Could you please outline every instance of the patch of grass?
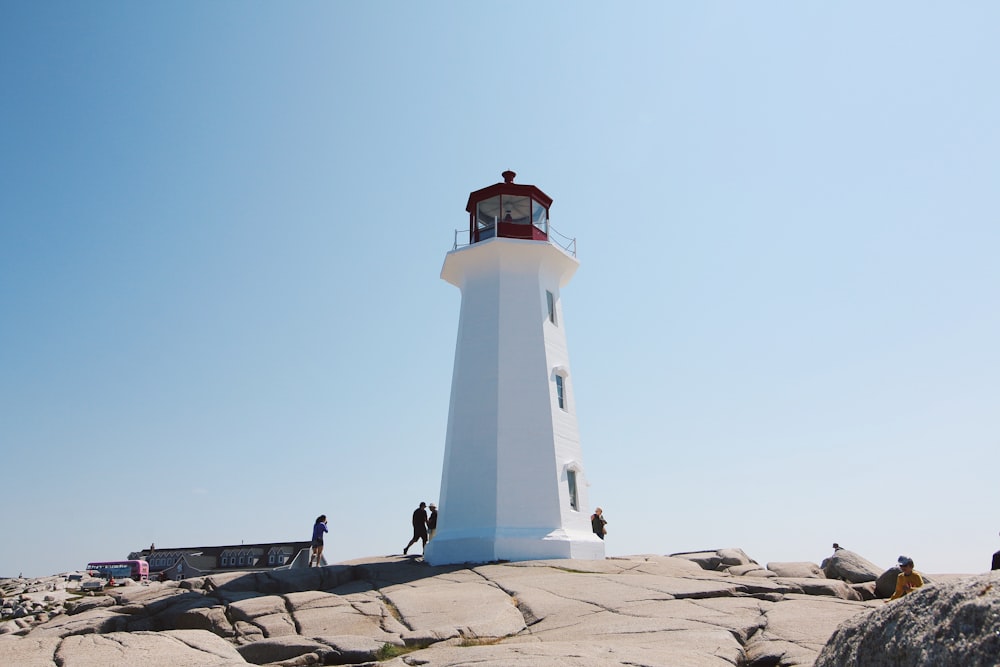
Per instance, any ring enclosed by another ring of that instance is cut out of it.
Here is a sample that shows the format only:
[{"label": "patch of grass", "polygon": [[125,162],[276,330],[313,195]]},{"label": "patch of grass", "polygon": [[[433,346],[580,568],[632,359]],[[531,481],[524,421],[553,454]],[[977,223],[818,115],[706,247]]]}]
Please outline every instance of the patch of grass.
[{"label": "patch of grass", "polygon": [[462,647],[484,646],[497,644],[503,639],[496,637],[473,637],[463,639],[459,646]]},{"label": "patch of grass", "polygon": [[380,594],[379,599],[394,619],[404,625],[402,616],[397,607],[386,597]]},{"label": "patch of grass", "polygon": [[387,643],[375,652],[375,657],[377,661],[387,661],[399,656],[403,655],[425,648],[424,646],[401,646]]}]

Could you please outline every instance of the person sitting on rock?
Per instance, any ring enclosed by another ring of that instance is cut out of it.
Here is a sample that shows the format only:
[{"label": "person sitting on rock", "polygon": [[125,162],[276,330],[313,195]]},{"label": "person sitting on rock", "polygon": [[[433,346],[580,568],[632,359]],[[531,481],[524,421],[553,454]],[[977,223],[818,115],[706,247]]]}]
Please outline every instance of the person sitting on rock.
[{"label": "person sitting on rock", "polygon": [[923,586],[924,582],[922,576],[914,570],[914,563],[912,559],[906,556],[899,556],[898,561],[901,572],[897,577],[896,587],[894,592],[888,601],[897,599],[911,592],[915,589]]}]

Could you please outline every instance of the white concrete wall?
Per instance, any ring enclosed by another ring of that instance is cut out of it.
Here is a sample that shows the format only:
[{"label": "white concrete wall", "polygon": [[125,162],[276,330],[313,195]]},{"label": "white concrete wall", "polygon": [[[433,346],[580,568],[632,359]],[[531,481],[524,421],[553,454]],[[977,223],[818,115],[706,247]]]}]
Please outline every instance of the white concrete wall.
[{"label": "white concrete wall", "polygon": [[[463,291],[439,507],[438,531],[425,552],[426,561],[435,564],[547,558],[604,558],[603,542],[590,531],[586,476],[581,455],[565,331],[559,291],[571,278],[579,263],[556,246],[541,241],[495,238],[448,253],[441,277]],[[571,509],[566,477],[568,466],[578,471],[579,512]],[[558,408],[554,375],[557,368],[566,376],[567,411]],[[546,290],[556,296],[557,324],[548,321]]]}]

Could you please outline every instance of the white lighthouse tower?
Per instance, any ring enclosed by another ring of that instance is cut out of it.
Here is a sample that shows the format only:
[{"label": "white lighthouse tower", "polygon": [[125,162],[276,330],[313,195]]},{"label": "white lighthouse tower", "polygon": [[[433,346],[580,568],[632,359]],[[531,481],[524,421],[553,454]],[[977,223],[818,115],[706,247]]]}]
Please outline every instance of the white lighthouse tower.
[{"label": "white lighthouse tower", "polygon": [[468,197],[469,243],[447,254],[440,277],[461,290],[461,304],[441,487],[438,530],[425,549],[425,560],[432,565],[559,558],[603,559],[605,543],[592,532],[587,494],[587,475],[582,459],[560,294],[579,266],[575,256],[549,240],[550,198],[536,186],[514,184],[515,172],[504,171],[504,181],[474,192]]}]

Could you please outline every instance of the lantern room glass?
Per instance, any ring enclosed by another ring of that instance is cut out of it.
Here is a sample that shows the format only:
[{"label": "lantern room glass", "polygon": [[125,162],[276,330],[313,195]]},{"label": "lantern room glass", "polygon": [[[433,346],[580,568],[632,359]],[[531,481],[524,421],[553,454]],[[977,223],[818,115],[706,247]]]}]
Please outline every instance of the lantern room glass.
[{"label": "lantern room glass", "polygon": [[496,236],[496,227],[500,217],[501,207],[500,195],[482,201],[477,204],[476,221],[478,240],[484,240]]},{"label": "lantern room glass", "polygon": [[532,225],[547,237],[548,233],[548,219],[546,207],[540,202],[528,196],[510,195],[498,195],[478,202],[476,206],[475,221],[475,228],[476,240],[485,240],[497,236],[497,228],[499,223],[522,225]]},{"label": "lantern room glass", "polygon": [[532,200],[532,224],[538,229],[544,233],[547,238],[548,232],[547,210],[539,201]]}]

